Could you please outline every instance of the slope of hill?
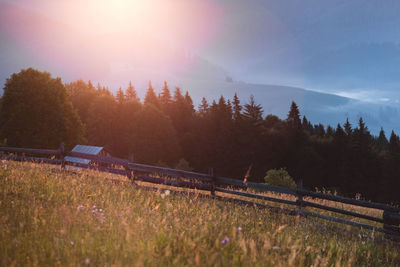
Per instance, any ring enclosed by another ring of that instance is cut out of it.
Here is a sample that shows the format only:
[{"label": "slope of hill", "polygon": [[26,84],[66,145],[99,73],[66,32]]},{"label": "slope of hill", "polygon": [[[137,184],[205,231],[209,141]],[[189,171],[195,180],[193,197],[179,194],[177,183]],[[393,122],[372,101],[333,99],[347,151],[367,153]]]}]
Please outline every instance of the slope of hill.
[{"label": "slope of hill", "polygon": [[82,171],[62,172],[56,167],[26,163],[3,161],[0,164],[0,174],[3,180],[0,190],[0,222],[2,226],[0,233],[0,265],[7,266],[12,264],[33,266],[54,265],[225,265],[231,266],[256,265],[286,266],[301,265],[366,265],[383,266],[396,265],[400,260],[400,250],[389,243],[377,243],[371,239],[345,235],[346,231],[333,231],[328,227],[317,224],[310,219],[304,220],[280,214],[273,214],[267,211],[184,194],[177,195],[159,192],[149,192],[124,183],[116,183],[120,178],[95,172]]}]

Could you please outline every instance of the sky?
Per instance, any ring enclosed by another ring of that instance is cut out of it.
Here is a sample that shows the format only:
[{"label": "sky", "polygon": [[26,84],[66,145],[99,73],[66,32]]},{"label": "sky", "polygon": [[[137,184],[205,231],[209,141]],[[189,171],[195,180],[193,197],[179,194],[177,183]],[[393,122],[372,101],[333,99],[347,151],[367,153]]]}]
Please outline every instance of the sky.
[{"label": "sky", "polygon": [[2,84],[9,74],[29,65],[37,66],[69,81],[81,78],[109,85],[112,89],[127,84],[130,77],[140,85],[152,79],[161,83],[165,79],[177,84],[184,79],[218,81],[231,77],[235,81],[258,84],[288,85],[321,92],[332,93],[368,102],[400,106],[400,15],[400,2],[396,0],[377,1],[349,0],[320,1],[316,0],[200,0],[56,0],[0,0],[0,32],[1,36],[0,47],[4,51],[0,57],[0,71]]}]

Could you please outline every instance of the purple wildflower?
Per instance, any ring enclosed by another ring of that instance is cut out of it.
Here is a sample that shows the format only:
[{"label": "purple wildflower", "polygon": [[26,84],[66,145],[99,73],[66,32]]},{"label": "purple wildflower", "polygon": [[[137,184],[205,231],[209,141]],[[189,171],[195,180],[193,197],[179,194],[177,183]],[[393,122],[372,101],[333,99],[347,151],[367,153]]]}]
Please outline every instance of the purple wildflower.
[{"label": "purple wildflower", "polygon": [[95,209],[94,208],[93,213],[97,214],[98,210],[99,209]]},{"label": "purple wildflower", "polygon": [[237,231],[241,232],[239,231],[242,231],[242,227],[238,227],[237,230]]},{"label": "purple wildflower", "polygon": [[70,241],[70,245],[73,246],[74,244],[74,242],[72,241]]},{"label": "purple wildflower", "polygon": [[226,237],[221,241],[221,245],[222,243],[223,245],[229,243],[230,241],[229,237]]},{"label": "purple wildflower", "polygon": [[77,210],[83,210],[84,208],[84,206],[83,205],[79,205],[77,208]]}]

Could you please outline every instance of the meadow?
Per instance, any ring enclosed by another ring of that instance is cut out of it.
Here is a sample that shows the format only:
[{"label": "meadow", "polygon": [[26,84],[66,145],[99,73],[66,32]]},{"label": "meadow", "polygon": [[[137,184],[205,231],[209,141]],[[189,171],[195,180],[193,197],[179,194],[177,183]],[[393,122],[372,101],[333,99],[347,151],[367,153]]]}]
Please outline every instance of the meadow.
[{"label": "meadow", "polygon": [[145,190],[130,183],[125,177],[85,170],[60,171],[60,167],[40,164],[0,161],[0,266],[108,266],[112,265],[161,266],[213,265],[218,266],[387,266],[400,266],[400,247],[394,243],[378,241],[360,231],[356,235],[347,233],[350,228],[339,225],[339,231],[331,230],[330,225],[314,219],[295,217],[209,198],[200,197],[197,190],[191,190],[196,194],[174,194],[164,187],[157,192]]}]

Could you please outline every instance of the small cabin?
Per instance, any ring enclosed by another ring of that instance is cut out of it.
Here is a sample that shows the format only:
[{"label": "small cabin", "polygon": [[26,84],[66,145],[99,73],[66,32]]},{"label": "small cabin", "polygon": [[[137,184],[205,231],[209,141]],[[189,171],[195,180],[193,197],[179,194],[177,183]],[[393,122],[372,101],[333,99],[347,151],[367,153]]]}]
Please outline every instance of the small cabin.
[{"label": "small cabin", "polygon": [[[104,149],[104,147],[93,146],[83,145],[76,145],[72,150],[72,152],[76,152],[88,154],[92,155],[105,156],[110,156],[108,152]],[[87,165],[91,164],[91,160],[75,157],[66,156],[64,159],[66,161],[73,164],[75,163]]]}]

